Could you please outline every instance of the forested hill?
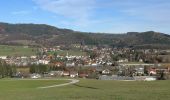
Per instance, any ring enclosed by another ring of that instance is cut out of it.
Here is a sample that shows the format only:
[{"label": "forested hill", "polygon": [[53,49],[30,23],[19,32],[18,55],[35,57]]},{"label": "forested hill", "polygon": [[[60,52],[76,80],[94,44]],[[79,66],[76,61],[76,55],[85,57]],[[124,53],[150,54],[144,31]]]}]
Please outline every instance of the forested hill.
[{"label": "forested hill", "polygon": [[20,44],[25,45],[34,45],[49,46],[53,46],[61,44],[73,44],[77,43],[91,45],[107,45],[119,47],[124,47],[151,48],[162,48],[162,47],[166,48],[170,48],[169,43],[170,45],[170,35],[164,34],[151,31],[139,33],[140,32],[130,32],[123,34],[117,34],[97,33],[93,33],[79,32],[68,29],[63,29],[48,25],[42,24],[14,24],[4,23],[0,23],[0,44],[11,44],[16,45]]}]

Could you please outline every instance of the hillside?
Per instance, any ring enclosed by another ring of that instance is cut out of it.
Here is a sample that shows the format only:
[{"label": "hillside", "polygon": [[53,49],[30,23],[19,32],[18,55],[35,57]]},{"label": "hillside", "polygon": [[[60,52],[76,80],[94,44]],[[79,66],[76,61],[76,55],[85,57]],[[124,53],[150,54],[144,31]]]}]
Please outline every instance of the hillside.
[{"label": "hillside", "polygon": [[125,47],[146,48],[162,48],[162,47],[166,48],[170,48],[169,43],[170,45],[170,35],[154,32],[152,31],[139,33],[137,32],[129,32],[125,34],[117,34],[95,33],[91,33],[79,32],[67,29],[61,29],[53,26],[42,24],[14,24],[4,23],[0,23],[0,44],[27,45],[35,45],[48,46],[52,46],[62,44],[67,44],[69,45],[75,43],[83,43],[89,45],[107,45]]}]

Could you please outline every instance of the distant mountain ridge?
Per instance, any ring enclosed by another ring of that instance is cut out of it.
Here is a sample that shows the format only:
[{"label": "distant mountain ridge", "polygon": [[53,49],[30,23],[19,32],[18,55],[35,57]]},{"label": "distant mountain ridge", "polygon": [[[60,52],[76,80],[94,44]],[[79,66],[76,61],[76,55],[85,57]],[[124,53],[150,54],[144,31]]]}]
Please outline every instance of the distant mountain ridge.
[{"label": "distant mountain ridge", "polygon": [[44,24],[14,24],[4,23],[0,23],[0,44],[26,45],[34,45],[49,46],[53,46],[63,44],[68,44],[66,45],[75,44],[83,44],[81,43],[88,45],[107,45],[119,47],[133,47],[142,48],[147,47],[160,48],[164,47],[165,48],[170,48],[169,43],[170,45],[170,35],[162,33],[154,32],[155,31],[141,32],[142,33],[136,32],[129,32],[125,34],[117,34],[97,33],[93,33],[79,32],[68,29],[63,29],[48,25]]}]

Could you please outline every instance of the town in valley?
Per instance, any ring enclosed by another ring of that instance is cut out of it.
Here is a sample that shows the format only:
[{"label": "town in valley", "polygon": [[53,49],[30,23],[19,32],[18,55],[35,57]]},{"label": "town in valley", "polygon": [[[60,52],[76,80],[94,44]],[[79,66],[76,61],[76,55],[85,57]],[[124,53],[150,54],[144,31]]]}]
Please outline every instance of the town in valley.
[{"label": "town in valley", "polygon": [[[5,55],[0,55],[1,63],[0,68],[2,68],[0,77],[2,78],[6,77],[17,78],[58,78],[62,77],[73,78],[81,78],[105,80],[138,80],[142,81],[161,80],[166,80],[170,79],[170,49],[163,50],[159,49],[138,49],[125,47],[125,48],[110,47],[106,45],[101,46],[89,45],[75,44],[69,45],[71,46],[61,45],[53,47],[49,47],[35,48],[27,46],[18,46],[19,47],[27,49],[31,48],[30,51],[35,53],[29,55],[19,54],[14,54],[10,55],[9,53]],[[14,49],[18,47],[16,46],[4,46],[14,52],[18,51]]]}]

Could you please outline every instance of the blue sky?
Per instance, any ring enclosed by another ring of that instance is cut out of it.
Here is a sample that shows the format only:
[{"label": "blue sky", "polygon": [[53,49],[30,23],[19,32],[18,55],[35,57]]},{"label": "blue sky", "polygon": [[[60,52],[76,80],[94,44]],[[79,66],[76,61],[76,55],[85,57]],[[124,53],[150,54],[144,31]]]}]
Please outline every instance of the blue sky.
[{"label": "blue sky", "polygon": [[65,28],[72,29],[77,31],[92,32],[119,33],[123,33],[131,31],[136,31],[141,32],[154,30],[152,31],[162,32],[170,34],[170,0],[0,0],[0,22],[19,23],[28,23],[47,24],[55,26],[61,28]]}]

